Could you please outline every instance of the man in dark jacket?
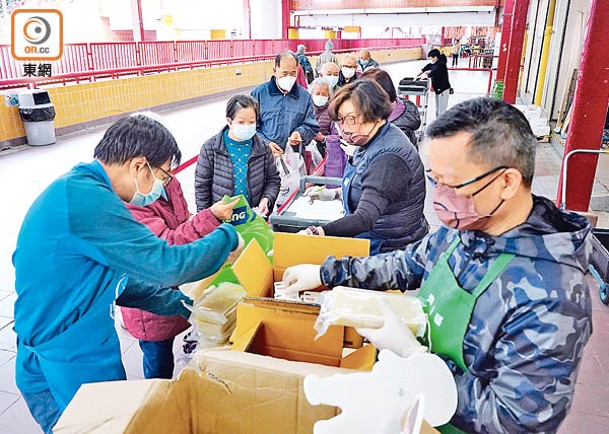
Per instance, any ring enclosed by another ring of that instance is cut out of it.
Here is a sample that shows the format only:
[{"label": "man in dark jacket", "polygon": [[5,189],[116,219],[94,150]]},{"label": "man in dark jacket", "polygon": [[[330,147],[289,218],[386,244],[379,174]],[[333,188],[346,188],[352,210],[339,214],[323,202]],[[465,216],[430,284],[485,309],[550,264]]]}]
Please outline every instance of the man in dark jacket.
[{"label": "man in dark jacket", "polygon": [[452,91],[448,76],[447,61],[447,57],[437,49],[433,49],[428,53],[428,57],[432,60],[415,76],[417,77],[425,75],[431,78],[432,85],[435,95],[435,111],[436,119],[446,111],[448,104],[449,95]]},{"label": "man in dark jacket", "polygon": [[314,116],[310,95],[305,89],[296,84],[298,61],[293,52],[281,52],[275,58],[274,74],[269,81],[258,86],[252,90],[251,94],[260,104],[260,117],[257,131],[262,139],[271,149],[274,156],[279,156],[283,153],[287,143],[303,152],[304,146],[312,141],[320,129]]},{"label": "man in dark jacket", "polygon": [[358,64],[361,69],[362,73],[374,68],[379,68],[379,63],[371,57],[370,51],[366,48],[361,48],[359,55]]},{"label": "man in dark jacket", "polygon": [[314,79],[314,75],[313,68],[309,60],[306,55],[306,46],[300,43],[297,48],[297,52],[296,54],[299,64],[303,69],[306,76],[307,82],[309,85]]},{"label": "man in dark jacket", "polygon": [[[454,427],[469,433],[555,433],[570,409],[583,351],[592,331],[590,294],[585,278],[591,251],[591,226],[585,217],[558,209],[550,200],[532,195],[531,188],[535,164],[536,140],[526,119],[517,109],[497,98],[479,98],[466,101],[454,107],[430,126],[429,177],[434,187],[434,210],[445,226],[404,250],[366,258],[328,258],[322,266],[302,265],[287,269],[284,278],[289,293],[323,285],[330,287],[342,285],[379,290],[398,288],[405,290],[420,288],[419,296],[424,302],[431,351],[444,359],[453,373],[458,392],[458,407],[451,421]],[[422,347],[402,324],[387,312],[383,329],[359,330],[377,347],[391,350],[406,358]]]}]

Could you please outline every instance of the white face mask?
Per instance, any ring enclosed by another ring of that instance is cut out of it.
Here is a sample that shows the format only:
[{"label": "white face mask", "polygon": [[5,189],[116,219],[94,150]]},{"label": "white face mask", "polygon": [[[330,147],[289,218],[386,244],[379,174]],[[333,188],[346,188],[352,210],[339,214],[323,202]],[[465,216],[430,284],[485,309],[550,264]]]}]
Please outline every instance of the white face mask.
[{"label": "white face mask", "polygon": [[328,81],[331,87],[332,88],[333,88],[337,85],[339,77],[337,76],[324,76]]},{"label": "white face mask", "polygon": [[252,138],[256,133],[256,124],[248,125],[243,125],[233,124],[231,126],[232,132],[235,137],[241,141],[246,141]]},{"label": "white face mask", "polygon": [[316,106],[321,107],[323,106],[327,103],[329,98],[325,96],[319,95],[312,95],[312,98],[313,102]]},{"label": "white face mask", "polygon": [[348,79],[354,76],[357,69],[353,68],[342,67],[341,70],[342,73],[344,77]]},{"label": "white face mask", "polygon": [[346,154],[351,157],[353,156],[359,147],[348,143],[344,140],[340,138],[340,146],[345,153]]},{"label": "white face mask", "polygon": [[296,81],[296,77],[286,76],[284,77],[276,78],[276,80],[278,87],[287,92],[291,90],[294,85]]}]

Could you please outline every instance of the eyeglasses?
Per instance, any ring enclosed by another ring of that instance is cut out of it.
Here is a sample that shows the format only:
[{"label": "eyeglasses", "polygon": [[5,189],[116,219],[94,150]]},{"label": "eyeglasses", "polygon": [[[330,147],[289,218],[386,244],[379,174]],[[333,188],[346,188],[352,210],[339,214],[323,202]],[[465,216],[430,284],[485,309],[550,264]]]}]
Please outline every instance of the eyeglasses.
[{"label": "eyeglasses", "polygon": [[162,180],[163,187],[167,186],[173,179],[173,176],[168,172],[163,169],[163,168],[156,166],[156,168],[157,168],[166,176],[164,180]]},{"label": "eyeglasses", "polygon": [[[469,180],[462,183],[456,185],[452,185],[446,184],[439,182],[433,178],[429,169],[425,170],[425,175],[427,179],[434,188],[441,184],[447,187],[455,189],[459,189],[483,179],[491,174],[503,169],[504,170],[510,168],[507,166],[499,166],[491,170]],[[494,178],[489,183],[489,184],[493,182],[496,178]],[[481,188],[483,189],[487,186],[485,186]]]},{"label": "eyeglasses", "polygon": [[357,116],[349,115],[343,118],[339,116],[337,120],[337,123],[342,126],[343,125],[346,123],[348,125],[355,125]]}]

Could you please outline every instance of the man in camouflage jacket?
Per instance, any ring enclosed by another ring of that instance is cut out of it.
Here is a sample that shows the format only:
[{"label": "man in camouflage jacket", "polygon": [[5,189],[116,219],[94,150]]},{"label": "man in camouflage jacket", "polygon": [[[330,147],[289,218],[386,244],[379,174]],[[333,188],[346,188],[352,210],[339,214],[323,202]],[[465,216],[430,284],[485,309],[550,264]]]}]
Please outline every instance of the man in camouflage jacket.
[{"label": "man in camouflage jacket", "polygon": [[[570,409],[579,366],[584,348],[592,331],[590,294],[585,280],[591,248],[591,229],[587,219],[576,214],[558,210],[550,200],[530,194],[530,187],[534,169],[535,141],[527,122],[517,110],[501,101],[484,97],[458,104],[427,129],[430,137],[430,179],[435,186],[434,209],[445,225],[436,232],[401,251],[365,258],[329,258],[320,266],[300,265],[287,270],[284,278],[289,290],[298,291],[322,284],[329,287],[341,285],[380,290],[399,288],[403,290],[417,289],[423,285],[442,255],[458,237],[459,242],[447,261],[460,287],[471,293],[501,253],[514,254],[513,259],[477,300],[464,338],[462,348],[466,371],[447,358],[448,367],[453,371],[458,390],[458,408],[451,422],[453,426],[470,433],[555,433]],[[452,189],[460,198],[469,197],[476,210],[471,214],[461,213],[455,195],[448,202],[440,190]]]}]

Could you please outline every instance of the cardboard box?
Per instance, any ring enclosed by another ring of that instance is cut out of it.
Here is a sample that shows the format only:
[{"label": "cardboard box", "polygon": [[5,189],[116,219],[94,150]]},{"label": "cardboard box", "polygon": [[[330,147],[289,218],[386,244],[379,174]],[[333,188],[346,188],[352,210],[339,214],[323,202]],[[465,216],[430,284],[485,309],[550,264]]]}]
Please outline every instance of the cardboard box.
[{"label": "cardboard box", "polygon": [[331,237],[318,237],[306,235],[283,233],[275,233],[273,263],[271,264],[258,244],[251,241],[232,268],[239,281],[243,286],[249,297],[273,300],[274,296],[273,291],[273,283],[282,280],[284,271],[291,266],[302,264],[321,264],[329,256],[343,257],[348,255],[353,256],[369,256],[369,240],[349,238]]},{"label": "cardboard box", "polygon": [[302,387],[303,378],[309,374],[328,376],[345,370],[313,364],[298,363],[223,349],[199,352],[190,367],[184,369],[177,380],[148,380],[95,383],[83,385],[54,428],[55,434],[72,434],[81,433],[174,434],[241,433],[246,434],[293,433],[312,433],[315,421],[333,417],[338,414],[337,408],[328,406],[312,406],[306,400]]},{"label": "cardboard box", "polygon": [[[54,428],[54,434],[228,434],[271,434],[312,433],[316,421],[332,418],[340,412],[337,408],[323,405],[311,406],[304,396],[302,385],[305,376],[310,374],[327,377],[346,370],[313,364],[290,362],[246,353],[220,349],[203,351],[196,356],[193,367],[185,368],[177,380],[147,380],[92,383],[83,385],[67,408]],[[436,433],[434,429],[425,424],[421,434]]]},{"label": "cardboard box", "polygon": [[374,363],[375,352],[373,348],[363,348],[343,359],[343,348],[362,348],[363,340],[354,329],[337,326],[331,327],[327,334],[315,341],[316,332],[313,327],[320,310],[318,305],[301,301],[281,300],[273,298],[274,282],[280,281],[286,268],[303,263],[320,264],[329,256],[365,256],[369,254],[369,240],[332,237],[319,237],[282,233],[276,233],[274,243],[274,265],[270,264],[261,248],[255,243],[250,243],[233,267],[233,271],[249,296],[237,307],[237,326],[231,338],[234,350],[243,351],[301,362],[317,363],[330,366],[369,370]]}]

